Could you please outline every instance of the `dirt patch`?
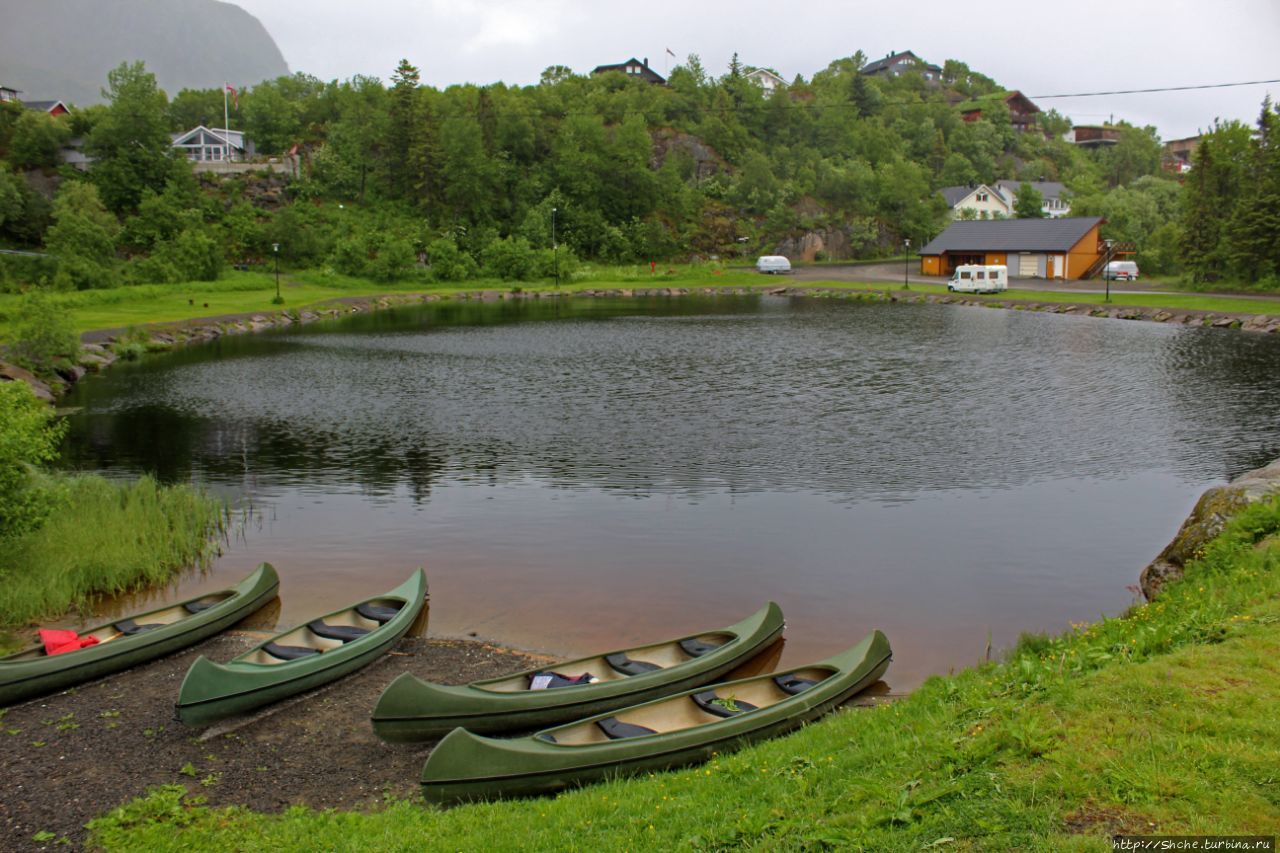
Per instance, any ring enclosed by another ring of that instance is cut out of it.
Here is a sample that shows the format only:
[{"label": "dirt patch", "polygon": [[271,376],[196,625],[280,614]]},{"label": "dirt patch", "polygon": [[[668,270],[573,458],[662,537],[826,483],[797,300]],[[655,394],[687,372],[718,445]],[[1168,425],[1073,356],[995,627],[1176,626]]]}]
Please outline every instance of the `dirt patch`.
[{"label": "dirt patch", "polygon": [[1154,834],[1157,827],[1143,816],[1128,812],[1119,807],[1089,803],[1064,818],[1064,828],[1067,833],[1073,834],[1109,837],[1122,834]]},{"label": "dirt patch", "polygon": [[260,641],[262,635],[241,631],[226,633],[179,654],[75,689],[17,705],[0,714],[0,850],[39,849],[32,836],[47,831],[82,846],[86,821],[146,792],[151,785],[180,784],[208,798],[212,806],[242,805],[270,813],[295,804],[350,809],[373,805],[388,793],[402,797],[416,796],[421,765],[435,743],[386,745],[374,736],[368,719],[381,691],[404,670],[431,681],[458,684],[533,667],[539,659],[473,641],[406,638],[392,653],[346,679],[248,717],[226,721],[204,730],[187,728],[175,719],[173,703],[185,672],[199,654],[224,662]]}]

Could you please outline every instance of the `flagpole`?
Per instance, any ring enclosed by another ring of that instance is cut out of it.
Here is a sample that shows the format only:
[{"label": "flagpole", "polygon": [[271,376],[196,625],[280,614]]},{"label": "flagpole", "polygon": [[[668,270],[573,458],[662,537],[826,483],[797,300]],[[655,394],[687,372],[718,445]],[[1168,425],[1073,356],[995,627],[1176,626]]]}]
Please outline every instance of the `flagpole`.
[{"label": "flagpole", "polygon": [[229,162],[230,155],[229,134],[229,115],[227,97],[229,83],[224,81],[224,142],[224,162]]}]

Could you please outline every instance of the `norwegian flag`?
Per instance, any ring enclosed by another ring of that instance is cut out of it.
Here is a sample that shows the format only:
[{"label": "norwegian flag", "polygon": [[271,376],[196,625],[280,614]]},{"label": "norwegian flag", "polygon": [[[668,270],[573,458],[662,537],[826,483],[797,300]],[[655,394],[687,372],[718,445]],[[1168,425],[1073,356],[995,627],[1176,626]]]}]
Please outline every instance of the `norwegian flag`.
[{"label": "norwegian flag", "polygon": [[233,105],[238,109],[238,92],[236,88],[229,83],[225,83],[225,90],[231,94]]}]

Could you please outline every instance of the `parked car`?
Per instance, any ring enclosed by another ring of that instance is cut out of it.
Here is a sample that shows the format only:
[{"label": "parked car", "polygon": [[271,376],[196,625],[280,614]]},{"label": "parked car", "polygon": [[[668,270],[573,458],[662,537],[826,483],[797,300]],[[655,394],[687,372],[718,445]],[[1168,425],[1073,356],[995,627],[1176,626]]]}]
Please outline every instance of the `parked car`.
[{"label": "parked car", "polygon": [[768,274],[777,274],[790,273],[792,270],[790,261],[784,256],[762,256],[758,258],[756,265],[758,272]]},{"label": "parked car", "polygon": [[952,292],[983,293],[991,293],[1007,290],[1008,286],[1007,265],[961,265],[956,267],[952,277],[948,284],[948,290]]},{"label": "parked car", "polygon": [[1139,277],[1139,269],[1136,263],[1132,261],[1112,261],[1107,263],[1104,272],[1104,277],[1113,280],[1131,280],[1136,281]]}]

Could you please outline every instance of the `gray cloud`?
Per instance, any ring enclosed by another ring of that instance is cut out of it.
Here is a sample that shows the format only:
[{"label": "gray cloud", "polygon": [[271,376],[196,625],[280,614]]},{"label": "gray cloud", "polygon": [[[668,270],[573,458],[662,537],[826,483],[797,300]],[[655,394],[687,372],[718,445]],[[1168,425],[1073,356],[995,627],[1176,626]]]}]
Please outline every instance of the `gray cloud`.
[{"label": "gray cloud", "polygon": [[[1212,5],[1181,0],[1079,0],[1066,4],[921,0],[896,4],[857,2],[784,5],[758,0],[624,3],[614,0],[366,0],[356,5],[347,0],[236,0],[269,28],[292,68],[325,79],[344,79],[357,74],[387,78],[403,56],[421,68],[424,83],[439,87],[460,83],[534,84],[545,67],[559,63],[584,73],[599,64],[646,57],[659,72],[677,63],[665,54],[669,47],[680,60],[695,52],[713,73],[722,74],[735,50],[744,63],[776,68],[785,78],[811,74],[860,48],[870,59],[907,48],[937,64],[952,57],[1030,96],[1279,78],[1280,3],[1275,0],[1226,0]],[[1156,126],[1165,139],[1191,135],[1220,118],[1253,121],[1266,91],[1280,99],[1280,84],[1208,91],[1041,100],[1042,109],[1055,108],[1083,124],[1113,116]]]}]

